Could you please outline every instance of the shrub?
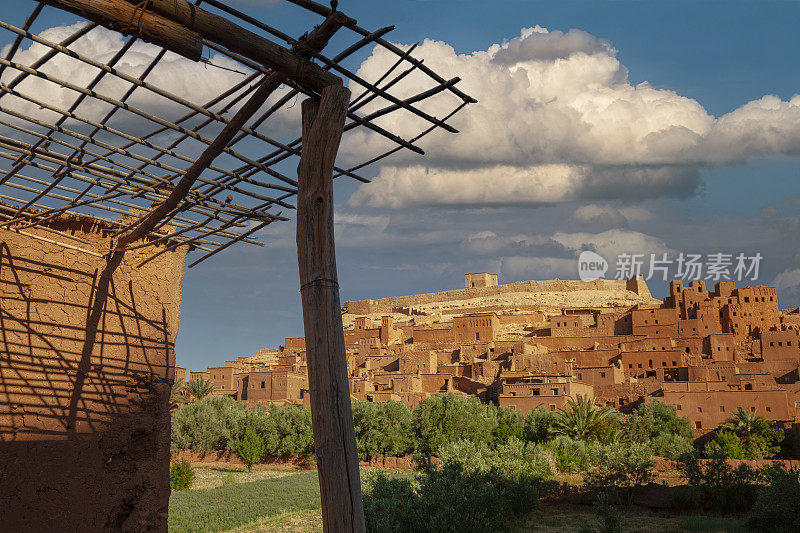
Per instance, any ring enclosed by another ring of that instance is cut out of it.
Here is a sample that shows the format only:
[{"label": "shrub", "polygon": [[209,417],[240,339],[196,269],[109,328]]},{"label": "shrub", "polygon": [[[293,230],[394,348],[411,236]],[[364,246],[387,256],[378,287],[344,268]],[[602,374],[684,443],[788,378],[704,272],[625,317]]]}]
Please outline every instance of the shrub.
[{"label": "shrub", "polygon": [[265,444],[263,439],[252,430],[248,430],[243,437],[237,444],[237,453],[242,461],[247,467],[250,472],[252,468],[252,465],[258,462],[264,457],[265,451]]},{"label": "shrub", "polygon": [[733,467],[723,459],[713,459],[700,462],[699,454],[695,453],[683,458],[679,465],[679,469],[690,485],[696,487],[699,492],[693,495],[694,505],[698,507],[716,509],[727,512],[738,512],[748,509],[758,494],[759,485],[763,479],[762,472],[743,464]]},{"label": "shrub", "polygon": [[673,433],[664,433],[649,441],[649,446],[653,455],[666,458],[677,461],[686,454],[693,452],[694,448],[692,440]]},{"label": "shrub", "polygon": [[493,444],[496,446],[508,443],[510,439],[522,440],[524,437],[524,430],[522,425],[514,424],[510,424],[504,421],[498,424],[492,431]]},{"label": "shrub", "polygon": [[429,468],[414,478],[399,475],[387,476],[382,470],[365,473],[363,489],[365,517],[368,531],[389,532],[408,532],[495,531],[504,530],[508,520],[512,515],[530,512],[538,503],[542,482],[550,475],[550,453],[539,446],[511,438],[508,443],[492,448],[485,442],[462,440],[445,444],[440,450],[440,468]]},{"label": "shrub", "polygon": [[170,488],[175,491],[183,490],[189,488],[194,477],[194,473],[190,463],[186,460],[182,460],[171,464],[169,474],[170,484]]},{"label": "shrub", "polygon": [[359,456],[360,460],[369,461],[372,457],[381,455],[401,457],[409,453],[413,450],[411,434],[411,412],[406,405],[400,402],[385,402],[377,403],[358,401],[353,404],[354,424]]},{"label": "shrub", "polygon": [[492,431],[497,425],[497,408],[484,405],[475,396],[468,399],[450,394],[433,396],[422,400],[413,413],[412,427],[416,452],[428,457],[436,454],[440,447],[449,442],[465,439],[475,442],[492,443]]},{"label": "shrub", "polygon": [[531,480],[541,481],[547,478],[553,473],[555,461],[551,452],[543,447],[529,443],[525,443],[515,438],[511,438],[508,443],[498,446],[493,449],[484,443],[476,443],[464,440],[449,443],[440,449],[439,454],[441,464],[457,464],[464,472],[485,474],[495,469],[499,470],[507,477],[519,478],[524,477]]},{"label": "shrub", "polygon": [[599,463],[602,447],[599,443],[593,442],[589,442],[577,441],[565,436],[559,436],[546,443],[545,447],[551,451],[554,455],[556,467],[558,471],[566,473],[575,473],[585,471]]},{"label": "shrub", "polygon": [[776,468],[767,473],[768,485],[760,491],[756,500],[746,517],[746,525],[756,531],[778,531],[793,532],[800,531],[800,472],[783,468]]},{"label": "shrub", "polygon": [[641,443],[632,443],[627,445],[617,445],[605,447],[602,452],[599,464],[596,468],[588,472],[584,477],[586,484],[591,487],[601,488],[606,487],[617,489],[626,495],[628,505],[632,504],[635,489],[652,481],[654,464],[649,447]]},{"label": "shrub", "polygon": [[362,487],[363,505],[367,532],[386,533],[399,533],[412,532],[419,526],[416,506],[417,498],[413,484],[413,479],[409,477],[396,475],[390,476],[380,469],[374,469],[364,473],[362,479]]},{"label": "shrub", "polygon": [[510,515],[509,505],[495,482],[488,474],[465,473],[457,463],[443,466],[440,470],[432,469],[414,479],[403,476],[389,476],[380,471],[366,474],[362,490],[367,531],[379,533],[441,533],[457,531],[467,533],[503,530]]},{"label": "shrub", "polygon": [[582,526],[580,530],[583,533],[617,533],[622,531],[622,519],[619,509],[611,503],[610,499],[606,493],[599,493],[594,504],[594,510],[598,523],[595,527],[587,523]]},{"label": "shrub", "polygon": [[688,419],[678,415],[675,406],[658,401],[654,401],[643,405],[640,405],[628,419],[625,426],[629,439],[634,442],[647,443],[664,435],[673,435],[693,440],[693,430]]},{"label": "shrub", "polygon": [[731,431],[725,430],[720,430],[714,437],[705,447],[705,455],[710,458],[717,459],[747,459],[746,454],[739,437]]},{"label": "shrub", "polygon": [[416,531],[425,532],[450,532],[479,533],[504,530],[511,513],[510,506],[496,480],[491,474],[465,473],[457,464],[448,464],[437,470],[432,470],[422,477],[417,494],[417,517],[424,519],[417,521]]},{"label": "shrub", "polygon": [[533,442],[543,442],[547,440],[553,420],[553,415],[545,409],[541,408],[532,409],[524,419],[524,436],[526,440]]}]

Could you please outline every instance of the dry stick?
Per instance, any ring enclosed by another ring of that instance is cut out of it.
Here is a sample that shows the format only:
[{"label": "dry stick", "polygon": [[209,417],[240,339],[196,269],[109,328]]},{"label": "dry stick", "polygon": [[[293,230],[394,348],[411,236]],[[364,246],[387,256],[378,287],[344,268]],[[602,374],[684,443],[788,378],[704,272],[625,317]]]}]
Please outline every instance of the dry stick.
[{"label": "dry stick", "polygon": [[[30,74],[76,92],[87,95],[114,106],[121,107],[128,111],[141,117],[180,133],[188,134],[194,139],[211,146],[213,141],[183,127],[150,114],[136,107],[121,102],[115,99],[84,88],[69,82],[44,73],[40,71],[35,71],[23,65],[0,58],[0,64],[7,64],[17,70],[29,72]],[[251,166],[267,171],[268,169],[259,163],[224,146],[224,151],[233,157]],[[292,185],[296,185],[295,181],[278,174],[276,177]],[[12,94],[19,95],[15,90]],[[274,170],[270,174],[275,175]]]},{"label": "dry stick", "polygon": [[92,255],[100,258],[104,257],[102,254],[71,245],[57,241],[33,234],[31,233],[18,230],[12,227],[5,230],[14,232],[24,236],[43,241],[48,243],[53,244],[72,250],[78,251]]},{"label": "dry stick", "polygon": [[324,532],[365,532],[365,527],[359,475],[359,467],[349,391],[334,245],[332,177],[334,163],[340,142],[351,91],[343,87],[330,87],[323,91],[321,99],[308,99],[302,104],[303,128],[303,151],[298,168],[297,244],[304,326],[306,338],[308,373],[314,438],[322,504]]},{"label": "dry stick", "polygon": [[[44,7],[44,3],[40,2],[34,9],[30,16],[26,20],[23,28],[27,31],[32,25],[41,12]],[[23,36],[17,36],[14,41],[14,42],[6,55],[6,59],[11,60],[16,53],[23,40]],[[4,66],[0,66],[0,79],[5,69]]]},{"label": "dry stick", "polygon": [[[456,84],[461,78],[456,77],[438,86],[418,94],[402,101],[406,103],[411,103],[423,100],[439,93]],[[381,116],[388,114],[401,108],[402,106],[398,104],[394,104],[383,108],[363,117],[364,120],[373,120]],[[354,123],[345,126],[345,131],[352,129],[358,125]]]},{"label": "dry stick", "polygon": [[[83,27],[60,43],[63,46],[68,46],[97,27],[96,23],[90,23]],[[59,53],[58,52],[51,49],[45,54],[30,66],[36,71]],[[0,185],[11,178],[26,166],[26,162],[22,161],[17,163],[11,171],[2,178],[0,178]],[[29,74],[24,71],[6,85],[7,88],[12,89],[27,78]],[[4,91],[0,93],[0,99],[8,93]],[[0,65],[0,73],[5,69],[5,65]],[[7,59],[12,60],[11,54],[8,54]]]},{"label": "dry stick", "polygon": [[[162,50],[151,63],[143,75],[137,78],[118,71],[112,67],[136,39],[132,39],[108,64],[102,63],[52,42],[22,30],[4,22],[0,21],[0,27],[25,36],[37,43],[57,50],[63,54],[78,60],[86,64],[101,70],[100,77],[107,73],[134,85],[119,101],[124,103],[135,88],[143,88],[180,105],[187,107],[197,113],[205,116],[210,119],[201,126],[192,130],[196,132],[206,125],[215,121],[226,125],[228,121],[221,114],[212,112],[206,108],[195,104],[183,98],[144,81],[144,77],[154,68],[160,59],[166,52],[166,48]],[[242,127],[242,131],[245,137],[252,136],[262,141],[278,145],[280,144],[246,127]],[[78,104],[87,96],[83,93],[79,98]],[[120,107],[114,107],[110,114],[113,115]],[[96,85],[95,81],[86,88],[91,89]],[[184,134],[181,140],[188,137]],[[108,120],[101,121],[102,125]]]},{"label": "dry stick", "polygon": [[[30,131],[15,125],[8,123],[4,121],[0,121],[0,125],[6,125],[15,129],[34,135],[42,135],[35,132]],[[254,197],[260,197],[264,200],[267,200],[266,204],[261,204],[267,206],[277,202],[277,203],[285,205],[282,201],[256,194]],[[207,197],[199,193],[193,191],[191,195],[197,196],[196,201],[198,198],[201,202],[205,197],[215,202],[219,202],[216,199]],[[156,181],[166,183],[170,183],[158,177],[144,172],[142,172],[143,175],[151,177]],[[53,141],[73,149],[75,147],[61,140],[53,139]],[[76,197],[75,201],[78,201],[83,196],[87,194],[92,185]],[[119,187],[124,181],[119,181],[106,191],[109,192]],[[101,158],[126,168],[131,168],[126,165],[113,161],[107,158],[102,158],[102,155]],[[154,181],[144,182],[150,187],[154,186]],[[137,193],[138,195],[144,194],[145,190],[144,189]],[[82,165],[87,166],[91,165],[91,163],[82,163]],[[39,122],[31,118],[31,122]],[[6,112],[1,106],[0,111]],[[138,157],[134,154],[131,154],[131,157]],[[127,175],[124,179],[127,184]],[[69,208],[72,206],[68,205],[65,207]],[[24,115],[19,118],[26,118]],[[230,204],[229,200],[225,203]],[[89,152],[87,153],[91,154],[93,153]],[[98,160],[96,157],[95,161]]]},{"label": "dry stick", "polygon": [[[229,227],[229,223],[218,228],[212,228],[197,236],[181,242],[177,244],[169,246],[146,259],[137,266],[140,267],[146,263],[166,252],[176,248],[179,245],[192,245],[192,242],[200,238],[215,234]],[[240,240],[248,240],[246,239],[239,239],[237,238],[223,245],[212,253],[214,253],[218,250],[224,249]],[[205,259],[207,257],[204,257],[189,266],[190,269],[195,264]],[[255,229],[260,229],[272,221],[271,220]],[[255,231],[242,234],[242,238],[249,235]],[[234,219],[229,222],[233,224]]]},{"label": "dry stick", "polygon": [[[88,240],[69,233],[59,231],[45,226],[38,229],[59,235],[82,243],[88,244],[91,242]],[[0,205],[0,210],[8,212],[13,211],[13,207]],[[0,214],[3,218],[9,218],[10,215],[6,214]],[[11,199],[11,197],[5,196],[3,197],[7,199]],[[23,227],[19,227],[16,229],[28,229]]]},{"label": "dry stick", "polygon": [[271,219],[270,221],[266,221],[260,224],[248,231],[242,234],[237,238],[231,240],[222,245],[218,248],[190,264],[187,268],[191,268],[221,251],[250,235],[272,223]]},{"label": "dry stick", "polygon": [[[349,170],[357,170],[367,166],[383,159],[399,151],[401,147],[395,147],[389,151],[353,167]],[[413,138],[414,142],[424,137],[431,132],[438,128],[434,124]],[[451,113],[446,116],[444,120],[446,120],[452,117],[468,104],[468,102],[462,102],[459,106],[454,109]],[[334,178],[339,177],[337,174]]]},{"label": "dry stick", "polygon": [[[349,104],[349,111],[354,111],[378,97],[378,95],[366,90]],[[273,165],[289,157],[291,154],[279,151],[275,151],[260,159],[258,161],[268,165]],[[413,66],[401,73],[392,80],[382,87],[384,91],[400,81],[414,70],[417,66]],[[338,177],[345,175],[356,178],[360,181],[367,183],[370,181],[341,168],[335,166],[334,171],[338,173],[334,177]],[[402,63],[402,57],[373,84],[377,85],[380,84],[398,65]],[[298,147],[301,143],[302,139],[298,138],[287,145],[295,151],[300,151]],[[360,104],[358,102],[365,94],[370,96],[362,100]],[[409,49],[409,54],[416,46],[416,44]]]},{"label": "dry stick", "polygon": [[[329,7],[311,0],[288,0],[289,2],[325,17],[329,16],[333,10]],[[435,72],[426,66],[422,65],[420,61],[412,57],[408,57],[408,61],[418,66],[421,71],[439,83],[443,83],[446,81]],[[394,44],[383,39],[378,39],[377,43],[400,57],[404,52]],[[460,98],[466,103],[477,103],[477,100],[464,93],[455,87],[452,87],[448,90]],[[358,26],[355,20],[351,19],[344,25],[348,28],[362,35],[368,35],[369,31]],[[220,2],[205,0],[215,6]]]},{"label": "dry stick", "polygon": [[283,82],[284,76],[278,73],[273,73],[262,81],[259,88],[226,126],[221,133],[186,172],[165,201],[142,218],[134,229],[120,237],[116,248],[120,250],[148,234],[152,228],[183,200],[202,171],[207,168],[216,157],[223,152],[228,142],[234,137],[241,127],[264,103],[267,99]]},{"label": "dry stick", "polygon": [[[234,93],[255,79],[259,75],[255,73],[244,80],[202,106],[205,108],[209,108],[215,105]],[[161,127],[142,136],[141,139],[144,140],[155,136],[168,130],[168,128]],[[193,111],[193,112],[187,114],[175,121],[176,124],[180,124],[196,116],[198,113]],[[126,149],[135,145],[135,142],[131,142],[122,146],[121,148]],[[159,151],[158,158],[161,154]],[[107,152],[105,155],[109,155]]]},{"label": "dry stick", "polygon": [[[133,142],[136,144],[161,152],[176,158],[190,163],[194,161],[190,158],[177,152],[163,148],[148,141],[123,132],[72,113],[67,113],[66,111],[42,101],[20,93],[15,90],[11,90],[4,86],[0,85],[0,91],[8,93],[30,102],[38,106],[87,124],[91,126],[98,126],[104,131]],[[287,192],[294,192],[294,189],[257,181],[257,180],[248,179],[243,181],[267,188],[273,188]],[[234,176],[232,172],[210,166],[210,169],[229,175]],[[211,180],[207,181],[211,183],[218,183]],[[8,110],[3,110],[8,113],[13,113]],[[201,177],[201,182],[205,179]]]},{"label": "dry stick", "polygon": [[[132,46],[136,39],[131,37],[123,46],[112,58],[109,62],[109,69],[118,62]],[[53,175],[53,182],[40,194],[44,195],[62,180],[69,175],[69,171],[65,170],[63,164]],[[85,88],[91,92],[103,78],[108,71],[100,71]],[[72,112],[76,110],[86,98],[86,94],[80,94],[70,106],[67,112]],[[30,206],[41,198],[41,196],[36,196],[31,201],[20,207],[15,216],[18,216]],[[54,130],[50,129],[43,138],[38,141],[33,145],[33,149],[37,148],[48,139]],[[63,116],[56,122],[56,126],[61,126],[67,117]],[[67,162],[77,155],[74,153],[67,158]],[[0,27],[4,27],[8,26],[0,20]],[[28,32],[23,32],[22,35],[33,36]],[[58,46],[53,43],[53,46]]]},{"label": "dry stick", "polygon": [[[92,207],[96,209],[107,211],[123,215],[129,215],[130,211],[121,210],[102,203],[93,203]],[[109,203],[117,204],[127,208],[142,211],[147,211],[143,207],[117,200],[109,199]],[[13,182],[9,182],[7,186],[33,193],[38,193],[40,189],[29,187]],[[22,180],[41,185],[47,185],[48,182],[21,174],[16,175]],[[70,197],[65,196],[51,192],[47,197],[59,200],[70,201]],[[75,189],[61,185],[57,187],[57,189],[69,192],[80,192]],[[238,237],[239,233],[225,232],[225,236],[230,237]],[[34,207],[45,209],[49,209],[49,206],[41,206],[37,204]],[[183,222],[179,223],[175,222],[175,226],[186,227]],[[218,245],[219,243],[207,240],[206,244]],[[241,213],[234,213],[234,217],[239,217],[246,216]],[[180,220],[192,223],[196,221],[181,218]],[[99,186],[103,186],[102,179],[95,182]],[[40,167],[39,163],[34,162],[31,166]],[[115,225],[125,225],[122,223],[114,222]],[[0,151],[0,157],[7,157]],[[15,202],[22,202],[22,200],[14,199]],[[253,244],[261,244],[256,241],[252,241]],[[89,196],[97,197],[97,195],[89,194]],[[92,180],[85,179],[86,183]],[[0,173],[6,172],[0,169]]]},{"label": "dry stick", "polygon": [[[74,163],[70,166],[75,169],[80,170],[101,179],[95,180],[87,178],[77,173],[72,176],[76,179],[88,183],[102,184],[102,178],[109,180],[113,183],[118,183],[121,181],[112,174],[104,171],[106,169],[88,168]],[[255,210],[227,202],[226,205],[234,206],[234,210],[221,206],[215,208],[227,214],[235,216],[239,216],[243,215],[258,218],[262,218],[274,216],[268,213],[261,213]],[[61,163],[60,159],[47,155],[41,153],[43,149],[38,149],[36,153],[39,159],[50,162]],[[116,200],[108,200],[121,205],[139,210],[146,211],[144,207]],[[10,146],[19,151],[18,145],[25,143],[15,141],[11,143],[0,138],[0,146]],[[36,161],[31,161],[29,165],[36,168],[40,168],[44,170],[53,170],[53,167],[48,167]],[[77,190],[58,184],[55,188],[62,190],[73,192],[78,192]],[[31,178],[23,178],[41,184],[48,185],[48,182]],[[11,158],[8,154],[0,152],[0,157]],[[199,214],[208,214],[203,210],[198,211]],[[186,222],[195,223],[191,219]],[[122,190],[130,191],[127,187]],[[162,198],[156,197],[159,201]],[[89,195],[95,197],[98,195]]]},{"label": "dry stick", "polygon": [[[102,148],[108,148],[111,153],[117,153],[147,163],[142,166],[153,165],[173,173],[181,175],[186,171],[156,161],[126,150],[87,137],[59,126],[54,126],[29,116],[0,107],[0,111],[31,123],[51,128],[70,137],[90,143]],[[129,174],[119,174],[126,183],[130,180],[138,181],[153,187],[157,186],[156,182],[162,185],[171,187],[174,185],[167,179],[135,168],[105,156],[96,154],[88,150],[83,151],[95,157],[90,161],[78,163],[83,166],[90,166],[99,159],[132,171]],[[289,206],[279,200],[239,188],[232,185],[220,188],[231,190],[254,198],[284,206]],[[195,189],[190,193],[199,201],[205,200],[220,203],[216,199]],[[43,137],[43,135],[0,120],[0,123],[35,136]],[[73,145],[57,139],[51,139],[51,141],[74,149]],[[201,177],[200,181],[216,186],[217,182],[210,179]],[[274,187],[285,192],[292,191],[291,189],[280,187]],[[148,177],[150,181],[143,179],[139,175]],[[246,184],[254,180],[243,179]],[[288,207],[293,209],[293,205]]]},{"label": "dry stick", "polygon": [[[352,80],[389,101],[418,116],[452,133],[458,133],[458,130],[435,117],[418,109],[405,101],[395,97],[363,79],[355,73],[337,64],[332,62],[318,53],[314,57]],[[446,84],[446,81],[442,81],[441,84]]]},{"label": "dry stick", "polygon": [[[354,112],[375,99],[378,95],[370,92],[367,88],[358,96],[350,104],[349,110]],[[400,81],[417,68],[414,64],[402,72],[381,88],[385,91]],[[387,77],[403,62],[403,58],[401,58],[389,69],[373,84],[377,87]],[[419,43],[415,43],[408,51],[409,55]]]},{"label": "dry stick", "polygon": [[[334,58],[334,62],[338,62],[343,60],[373,41],[378,38],[393,30],[395,26],[389,26],[374,32],[355,43],[338,54]],[[268,118],[289,101],[301,92],[297,89],[293,89],[284,96],[262,115],[249,126],[253,131],[258,127]],[[293,155],[300,156],[300,149],[293,146],[300,144],[299,139],[294,142],[287,145],[276,143],[272,143],[277,147],[286,152],[286,157]],[[333,167],[336,171],[349,176],[363,183],[369,183],[370,180],[349,172],[347,170],[337,167]],[[247,135],[241,134],[231,142],[231,146],[242,140]],[[265,158],[259,159],[259,162],[263,162],[271,156]],[[224,182],[230,182],[226,178]],[[210,190],[208,194],[214,194]],[[274,153],[282,153],[279,151]]]},{"label": "dry stick", "polygon": [[[421,155],[424,155],[424,151],[398,136],[372,123],[362,121],[358,116],[353,113],[348,113],[348,118],[355,121],[359,121],[362,125],[404,147]],[[209,41],[204,41],[205,45],[247,66],[256,70],[266,70],[256,63]],[[314,96],[312,92],[302,89],[300,92],[308,96]]]}]

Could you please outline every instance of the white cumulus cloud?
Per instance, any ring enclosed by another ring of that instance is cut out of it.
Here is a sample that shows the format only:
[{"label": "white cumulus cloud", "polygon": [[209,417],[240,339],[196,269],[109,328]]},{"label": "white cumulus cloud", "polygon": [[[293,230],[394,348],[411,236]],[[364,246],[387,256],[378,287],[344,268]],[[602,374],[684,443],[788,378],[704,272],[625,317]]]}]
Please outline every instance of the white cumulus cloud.
[{"label": "white cumulus cloud", "polygon": [[[700,169],[705,166],[734,164],[756,156],[800,153],[800,95],[785,101],[770,94],[719,117],[711,116],[698,101],[646,83],[632,84],[611,43],[579,30],[560,32],[537,27],[523,30],[519,37],[469,54],[459,54],[447,43],[427,40],[414,51],[444,77],[461,76],[460,88],[477,99],[451,121],[462,132],[455,136],[438,130],[419,142],[429,155],[421,161],[407,151],[399,152],[381,168],[372,184],[364,185],[350,198],[351,205],[398,208],[414,205],[466,205],[482,203],[527,204],[618,198],[636,199],[693,195],[701,187]],[[408,138],[426,126],[423,120],[403,111],[381,118],[379,124]],[[385,147],[386,142],[369,132],[361,132],[344,145],[343,154],[352,160]],[[394,60],[389,53],[377,47],[358,72],[367,79],[377,78]],[[423,74],[413,73],[392,89],[404,98],[432,85]],[[442,96],[419,104],[426,111],[440,117],[451,109],[453,97]]]}]

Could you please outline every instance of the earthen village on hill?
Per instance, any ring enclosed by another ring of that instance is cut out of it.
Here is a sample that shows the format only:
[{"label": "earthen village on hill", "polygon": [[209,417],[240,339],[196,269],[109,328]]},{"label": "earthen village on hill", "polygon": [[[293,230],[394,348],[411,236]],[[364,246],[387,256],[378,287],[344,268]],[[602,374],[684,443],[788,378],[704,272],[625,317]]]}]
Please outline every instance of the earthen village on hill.
[{"label": "earthen village on hill", "polygon": [[[563,281],[524,281],[500,285],[496,274],[466,274],[464,288],[442,292],[344,303],[342,308],[351,398],[355,400],[403,402],[412,407],[428,396],[445,393],[472,396],[526,413],[535,408],[557,411],[579,395],[593,397],[597,403],[626,411],[642,403],[656,400],[674,405],[700,436],[711,431],[741,408],[791,428],[800,413],[800,309],[780,309],[775,287],[764,286],[736,287],[734,282],[720,281],[711,291],[703,281],[671,281],[669,296],[663,301],[653,298],[641,275],[627,280]],[[217,395],[228,395],[246,403],[309,403],[304,338],[287,338],[280,348],[259,350],[254,356],[237,358],[188,376],[212,381]],[[177,366],[177,377],[186,376],[186,370]]]}]

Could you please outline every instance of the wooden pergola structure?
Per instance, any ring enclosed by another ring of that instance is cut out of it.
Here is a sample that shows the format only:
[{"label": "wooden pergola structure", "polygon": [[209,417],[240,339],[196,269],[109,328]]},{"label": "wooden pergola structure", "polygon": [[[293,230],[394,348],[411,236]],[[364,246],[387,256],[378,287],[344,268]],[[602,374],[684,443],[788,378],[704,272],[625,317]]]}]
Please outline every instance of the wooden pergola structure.
[{"label": "wooden pergola structure", "polygon": [[[189,264],[190,268],[237,242],[261,245],[257,232],[272,222],[287,220],[283,212],[297,208],[297,241],[314,435],[325,531],[364,531],[356,447],[351,410],[334,247],[332,179],[345,176],[367,183],[358,170],[404,149],[423,154],[416,142],[437,128],[457,133],[446,121],[474,99],[457,89],[458,78],[445,80],[412,55],[416,45],[403,49],[384,39],[392,26],[369,32],[339,10],[308,0],[286,0],[298,8],[322,18],[312,30],[297,39],[218,0],[40,0],[21,28],[0,20],[0,30],[12,43],[0,62],[0,227],[21,233],[33,227],[49,232],[50,237],[27,233],[31,237],[80,251],[80,237],[48,227],[47,222],[66,213],[88,214],[116,227],[108,257],[110,263],[130,249],[169,244],[151,257],[182,245],[205,253]],[[170,52],[217,69],[212,59],[203,57],[206,49],[235,63],[240,74],[225,92],[204,103],[169,92],[147,80]],[[365,129],[389,142],[387,150],[347,169],[335,160],[343,133]],[[68,11],[90,21],[59,42],[51,41],[31,31],[46,6]],[[366,80],[345,66],[347,58],[368,46],[380,46],[396,60],[377,80]],[[105,61],[79,53],[75,45],[100,25],[128,36],[121,48]],[[301,135],[280,141],[264,133],[263,123],[281,110],[291,106],[302,96]],[[402,112],[425,124],[415,136],[405,139],[379,125],[381,116]],[[130,73],[121,66],[134,44],[141,40],[161,47],[141,73]],[[47,66],[64,57],[95,74],[85,87],[53,74]],[[172,119],[130,103],[145,92],[183,111]],[[411,74],[424,76],[429,86],[401,99],[391,93]],[[71,104],[63,109],[31,89],[42,85],[71,94]],[[449,98],[447,115],[437,117],[423,110],[422,101]],[[25,42],[36,44],[43,52],[27,64],[15,58]],[[335,55],[321,53],[338,31],[337,41],[347,41]],[[297,178],[286,175],[284,162],[297,157]],[[127,88],[120,94],[104,90],[109,79]],[[99,119],[86,112],[90,104],[105,110]],[[136,120],[137,128],[125,127],[123,118]],[[354,99],[344,80],[358,93]]]}]

